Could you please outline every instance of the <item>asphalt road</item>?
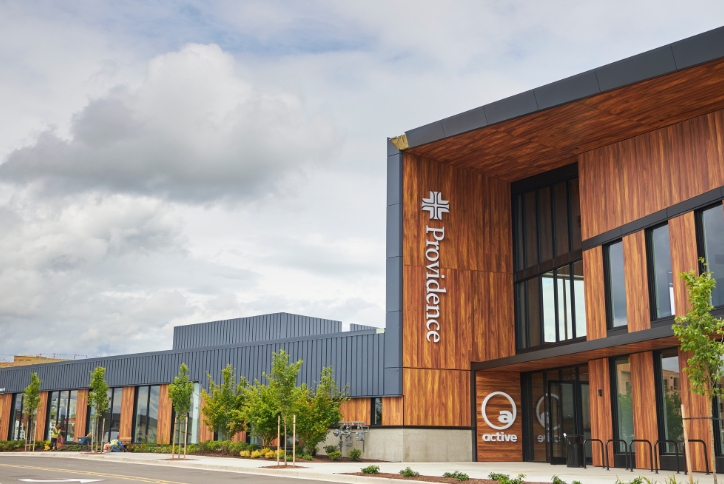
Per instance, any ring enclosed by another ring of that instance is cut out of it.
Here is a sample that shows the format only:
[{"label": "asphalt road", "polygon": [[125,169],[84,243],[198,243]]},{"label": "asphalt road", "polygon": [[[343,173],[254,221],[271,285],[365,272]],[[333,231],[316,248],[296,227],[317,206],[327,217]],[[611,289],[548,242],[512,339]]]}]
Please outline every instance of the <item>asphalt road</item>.
[{"label": "asphalt road", "polygon": [[113,484],[143,483],[168,484],[255,483],[266,484],[278,483],[301,484],[317,484],[321,482],[275,476],[266,476],[220,471],[200,470],[118,462],[55,458],[16,457],[5,454],[0,460],[0,484],[49,483],[90,484],[94,483]]}]

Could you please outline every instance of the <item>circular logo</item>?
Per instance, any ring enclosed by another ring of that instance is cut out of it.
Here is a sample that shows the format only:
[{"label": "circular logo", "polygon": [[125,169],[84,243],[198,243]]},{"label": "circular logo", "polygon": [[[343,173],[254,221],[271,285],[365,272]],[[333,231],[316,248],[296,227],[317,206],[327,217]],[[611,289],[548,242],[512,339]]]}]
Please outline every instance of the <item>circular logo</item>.
[{"label": "circular logo", "polygon": [[[541,405],[544,403],[545,395],[541,396],[537,403],[536,408],[536,415],[539,422],[542,427],[546,428],[550,421],[548,413],[545,409],[541,409]],[[560,401],[559,397],[555,394],[550,394],[550,397]],[[559,424],[552,429],[554,430],[559,429]]]},{"label": "circular logo", "polygon": [[[500,391],[496,391],[487,395],[482,404],[481,409],[482,416],[487,425],[496,430],[504,430],[512,426],[517,416],[517,408],[512,398],[507,394]],[[510,403],[512,408],[512,412],[508,411],[500,411],[500,414],[497,419],[497,420],[504,425],[494,425],[489,419],[486,411],[486,407],[490,399],[497,395],[504,396]]]}]

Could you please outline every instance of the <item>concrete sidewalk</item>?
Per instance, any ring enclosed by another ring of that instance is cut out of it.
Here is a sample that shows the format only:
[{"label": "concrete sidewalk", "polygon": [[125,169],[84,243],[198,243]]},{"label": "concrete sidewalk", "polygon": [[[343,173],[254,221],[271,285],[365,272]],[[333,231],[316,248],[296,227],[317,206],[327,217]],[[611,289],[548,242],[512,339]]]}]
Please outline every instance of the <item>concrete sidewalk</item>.
[{"label": "concrete sidewalk", "polygon": [[[392,484],[400,481],[383,480],[379,478],[345,475],[345,473],[359,472],[362,467],[373,464],[378,465],[383,473],[396,473],[408,466],[422,475],[441,476],[444,472],[461,471],[473,478],[486,478],[490,472],[504,473],[513,476],[523,473],[527,482],[550,482],[553,475],[557,475],[569,484],[576,479],[583,484],[614,484],[617,478],[625,482],[639,476],[647,477],[653,484],[656,480],[661,484],[670,476],[675,476],[677,482],[688,484],[687,476],[682,473],[677,475],[674,471],[662,471],[658,474],[642,470],[632,472],[621,469],[613,469],[609,471],[599,468],[570,468],[542,463],[479,463],[463,462],[459,463],[435,462],[392,463],[388,462],[312,462],[302,461],[298,464],[304,468],[271,469],[264,466],[275,465],[275,461],[251,459],[199,456],[190,456],[185,460],[171,460],[168,454],[115,453],[95,454],[64,452],[35,452],[21,453],[0,453],[0,463],[3,455],[26,456],[41,460],[46,457],[124,462],[135,464],[190,468],[264,475],[272,475],[344,483]],[[713,484],[713,476],[701,473],[694,473],[694,482],[700,484]],[[410,479],[406,482],[422,482]]]}]

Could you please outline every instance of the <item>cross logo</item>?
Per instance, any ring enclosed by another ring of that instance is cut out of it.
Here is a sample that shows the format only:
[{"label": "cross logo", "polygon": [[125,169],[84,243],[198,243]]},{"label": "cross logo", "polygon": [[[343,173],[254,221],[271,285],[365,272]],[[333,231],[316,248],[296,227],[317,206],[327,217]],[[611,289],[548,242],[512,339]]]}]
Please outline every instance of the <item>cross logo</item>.
[{"label": "cross logo", "polygon": [[422,211],[428,211],[432,220],[442,220],[442,213],[449,213],[449,201],[443,200],[440,192],[430,191],[430,197],[422,199]]}]

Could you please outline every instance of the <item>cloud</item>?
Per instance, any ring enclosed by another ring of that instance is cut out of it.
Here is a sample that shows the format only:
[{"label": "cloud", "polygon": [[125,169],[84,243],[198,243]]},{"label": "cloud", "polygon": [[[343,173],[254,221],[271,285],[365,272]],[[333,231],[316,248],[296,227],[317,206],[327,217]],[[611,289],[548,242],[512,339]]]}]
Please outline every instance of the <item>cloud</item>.
[{"label": "cloud", "polygon": [[52,131],[44,131],[34,144],[11,152],[0,168],[0,181],[23,186],[33,186],[48,195],[104,191],[115,193],[135,194],[193,203],[224,199],[247,200],[275,193],[288,176],[329,161],[340,138],[331,120],[308,110],[299,96],[284,92],[271,93],[255,87],[237,75],[235,60],[215,45],[190,44],[179,51],[155,57],[150,61],[146,77],[142,85],[136,89],[119,86],[105,96],[92,100],[84,109],[73,116],[70,139],[64,139]]}]

